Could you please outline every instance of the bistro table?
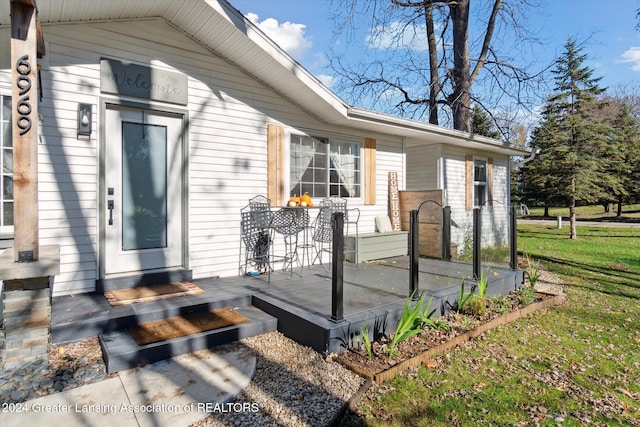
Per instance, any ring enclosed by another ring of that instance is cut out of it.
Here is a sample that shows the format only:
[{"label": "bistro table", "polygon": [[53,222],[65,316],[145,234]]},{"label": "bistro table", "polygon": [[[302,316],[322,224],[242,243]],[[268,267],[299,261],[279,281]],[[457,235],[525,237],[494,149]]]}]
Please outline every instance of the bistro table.
[{"label": "bistro table", "polygon": [[[288,224],[286,227],[274,228],[275,232],[284,236],[285,242],[285,269],[288,265],[293,273],[293,264],[294,262],[301,267],[300,273],[301,275],[305,265],[305,257],[309,266],[313,263],[310,252],[315,249],[312,232],[315,228],[316,218],[323,206],[287,206],[279,208],[274,212],[274,216],[281,216],[284,223]],[[313,218],[309,211],[318,211]],[[300,259],[299,252],[302,248],[302,256]]]}]

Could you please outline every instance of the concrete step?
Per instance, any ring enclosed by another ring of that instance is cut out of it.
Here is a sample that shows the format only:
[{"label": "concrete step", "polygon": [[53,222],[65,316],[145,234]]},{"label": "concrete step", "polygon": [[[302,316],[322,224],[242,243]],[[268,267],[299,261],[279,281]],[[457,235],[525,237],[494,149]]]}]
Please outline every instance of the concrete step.
[{"label": "concrete step", "polygon": [[98,335],[108,373],[112,373],[118,371],[148,364],[219,345],[233,342],[241,339],[277,330],[277,319],[253,306],[236,307],[238,312],[248,318],[250,322],[198,333],[146,345],[138,345],[127,328],[111,332],[102,333]]}]

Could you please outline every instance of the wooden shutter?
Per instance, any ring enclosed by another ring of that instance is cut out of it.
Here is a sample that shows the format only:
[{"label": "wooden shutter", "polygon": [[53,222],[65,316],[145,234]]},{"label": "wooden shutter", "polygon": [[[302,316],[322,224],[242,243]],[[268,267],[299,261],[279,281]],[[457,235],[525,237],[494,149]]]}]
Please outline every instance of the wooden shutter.
[{"label": "wooden shutter", "polygon": [[267,131],[268,152],[267,153],[267,197],[270,199],[273,206],[284,206],[285,202],[285,172],[284,168],[285,164],[285,134],[283,125],[269,124]]},{"label": "wooden shutter", "polygon": [[364,147],[365,151],[364,156],[365,178],[364,189],[364,201],[365,205],[376,205],[376,139],[366,138]]},{"label": "wooden shutter", "polygon": [[494,170],[494,162],[493,158],[488,158],[487,163],[487,201],[487,206],[493,206],[493,192]]},{"label": "wooden shutter", "polygon": [[474,192],[474,167],[473,156],[469,154],[465,156],[465,169],[466,173],[465,182],[465,210],[472,210],[474,206],[473,194]]}]

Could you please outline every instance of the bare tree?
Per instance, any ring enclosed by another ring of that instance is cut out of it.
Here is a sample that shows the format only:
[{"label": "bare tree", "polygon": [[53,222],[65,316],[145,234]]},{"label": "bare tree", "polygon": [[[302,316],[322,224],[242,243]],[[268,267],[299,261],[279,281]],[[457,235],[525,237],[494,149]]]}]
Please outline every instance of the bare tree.
[{"label": "bare tree", "polygon": [[[526,63],[504,53],[500,55],[498,47],[503,45],[512,54],[516,52],[530,59],[535,57],[534,51],[525,49],[526,43],[532,49],[536,38],[521,25],[523,12],[534,7],[535,0],[497,0],[479,2],[471,20],[471,0],[350,0],[335,3],[336,40],[345,35],[349,37],[358,25],[367,24],[371,35],[366,39],[370,47],[384,52],[381,58],[373,57],[367,62],[354,64],[344,55],[334,52],[332,66],[339,79],[339,89],[350,96],[350,101],[404,116],[437,124],[443,121],[458,130],[470,131],[471,104],[479,105],[494,118],[491,112],[515,104],[528,110],[540,102],[538,86],[542,83],[542,72],[552,64],[528,66],[516,65]],[[482,31],[474,37],[470,37],[470,24],[482,25]]]}]

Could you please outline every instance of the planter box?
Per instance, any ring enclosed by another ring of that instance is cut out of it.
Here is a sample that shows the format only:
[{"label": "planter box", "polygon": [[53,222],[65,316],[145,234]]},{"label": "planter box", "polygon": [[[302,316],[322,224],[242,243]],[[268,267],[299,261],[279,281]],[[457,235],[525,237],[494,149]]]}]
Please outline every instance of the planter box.
[{"label": "planter box", "polygon": [[356,240],[355,236],[346,236],[345,259],[350,262],[357,263],[365,261],[408,255],[408,231],[397,231],[386,233],[374,233],[360,234]]},{"label": "planter box", "polygon": [[479,326],[460,335],[445,343],[438,345],[382,371],[376,372],[363,372],[361,368],[356,366],[350,365],[347,361],[339,360],[342,364],[359,375],[377,384],[380,384],[393,378],[409,368],[419,366],[425,361],[431,359],[436,355],[473,339],[492,329],[504,324],[509,323],[537,311],[559,305],[563,302],[565,296],[541,292],[536,293],[552,297],[533,303],[514,311],[495,318]]}]

